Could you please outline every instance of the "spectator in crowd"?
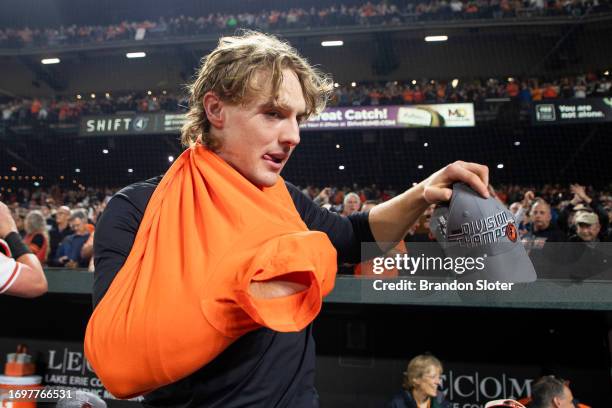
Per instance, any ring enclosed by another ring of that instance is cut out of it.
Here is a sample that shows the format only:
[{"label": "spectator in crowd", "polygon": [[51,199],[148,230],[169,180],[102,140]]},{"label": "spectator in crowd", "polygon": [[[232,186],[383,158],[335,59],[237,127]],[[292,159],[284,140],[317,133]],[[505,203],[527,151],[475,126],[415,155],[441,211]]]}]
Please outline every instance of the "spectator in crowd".
[{"label": "spectator in crowd", "polygon": [[156,21],[124,22],[106,26],[73,25],[48,28],[6,28],[0,30],[0,48],[51,47],[76,44],[80,45],[141,39],[136,34],[144,35],[146,39],[165,39],[187,36],[213,34],[225,31],[234,32],[237,28],[258,29],[269,31],[288,29],[307,29],[311,27],[373,25],[396,26],[409,23],[415,20],[438,20],[524,18],[563,15],[579,17],[588,11],[592,13],[609,10],[609,0],[600,0],[596,3],[584,2],[569,2],[561,0],[530,0],[536,7],[526,7],[524,2],[514,2],[506,0],[484,0],[463,2],[455,0],[441,2],[429,0],[418,0],[398,4],[382,1],[377,3],[369,2],[351,5],[313,6],[309,9],[294,7],[282,10],[262,10],[258,12],[243,12],[237,15],[233,13],[212,12],[204,16],[185,16],[159,17]]},{"label": "spectator in crowd", "polygon": [[532,231],[524,238],[533,239],[533,248],[542,248],[545,242],[562,242],[566,241],[566,235],[558,228],[556,224],[552,222],[552,213],[550,204],[541,198],[537,198],[533,204],[530,211],[530,216],[532,223]]},{"label": "spectator in crowd", "polygon": [[353,192],[349,192],[345,197],[343,201],[343,206],[341,214],[345,216],[350,215],[359,211],[361,206],[361,202],[359,196]]},{"label": "spectator in crowd", "polygon": [[[435,209],[435,205],[428,206],[428,208],[420,218],[418,222],[413,226],[406,237],[404,238],[406,242],[435,242],[435,239],[430,229],[430,221],[433,213]],[[419,229],[419,225],[423,225],[421,229]]]},{"label": "spectator in crowd", "polygon": [[331,187],[325,187],[313,198],[313,202],[318,205],[327,209],[331,209],[330,197],[331,199],[331,191],[332,191]]},{"label": "spectator in crowd", "polygon": [[[49,260],[55,260],[58,246],[66,237],[74,233],[69,224],[69,220],[71,213],[69,206],[60,206],[55,213],[55,221],[52,225],[51,229],[49,233],[50,237],[50,249]],[[63,266],[51,262],[50,266]]]},{"label": "spectator in crowd", "polygon": [[82,210],[74,210],[69,220],[74,233],[64,239],[59,246],[56,255],[56,263],[69,268],[88,267],[89,259],[83,259],[81,256],[81,251],[83,246],[88,239],[90,234],[86,212]]},{"label": "spectator in crowd", "polygon": [[36,256],[31,253],[27,245],[22,241],[20,236],[17,231],[17,227],[9,209],[4,203],[0,202],[0,293],[23,297],[35,297],[44,294],[47,290],[47,281],[40,262]]},{"label": "spectator in crowd", "polygon": [[81,259],[90,259],[87,267],[89,272],[94,272],[95,267],[94,266],[93,250],[94,246],[94,239],[95,231],[90,234],[88,239],[83,246],[81,250]]},{"label": "spectator in crowd", "polygon": [[574,184],[570,184],[570,190],[573,194],[573,198],[567,205],[563,207],[560,213],[559,222],[560,226],[565,229],[567,236],[576,235],[576,225],[574,218],[577,213],[581,211],[588,211],[593,212],[597,215],[600,228],[598,238],[601,240],[606,240],[609,223],[609,218],[607,212],[600,201],[595,195],[593,198],[587,194],[585,186]]},{"label": "spectator in crowd", "polygon": [[[517,79],[507,80],[490,79],[486,81],[475,79],[462,80],[455,86],[446,81],[424,80],[411,82],[389,81],[383,85],[376,83],[366,83],[354,86],[341,86],[336,88],[329,106],[360,106],[416,104],[427,102],[474,102],[477,109],[484,109],[484,103],[487,98],[497,99],[501,98],[518,99],[525,109],[531,102],[546,99],[598,97],[612,96],[610,77],[590,75],[588,81],[584,75],[575,77],[565,77],[546,82],[545,87],[539,87],[540,79],[523,80],[519,92]],[[185,95],[178,91],[168,92],[164,90],[156,95],[143,94],[136,92],[86,100],[82,98],[75,101],[73,96],[58,96],[51,100],[20,98],[0,104],[2,119],[10,125],[16,124],[21,125],[47,123],[76,123],[82,115],[94,115],[111,114],[122,111],[157,112],[157,111],[180,112],[182,106],[186,105]],[[572,86],[576,83],[585,83],[584,90],[579,86]]]},{"label": "spectator in crowd", "polygon": [[41,264],[45,265],[49,252],[49,238],[46,220],[41,212],[37,210],[29,212],[25,219],[25,228],[26,234],[24,241],[29,247],[30,249],[39,260]]},{"label": "spectator in crowd", "polygon": [[601,229],[598,216],[595,213],[587,211],[580,211],[576,216],[574,220],[576,227],[576,234],[569,238],[569,242],[600,242],[599,234]]},{"label": "spectator in crowd", "polygon": [[13,213],[13,216],[16,226],[18,232],[21,237],[25,237],[26,233],[25,228],[25,216],[22,211],[18,210]]},{"label": "spectator in crowd", "polygon": [[435,408],[450,408],[451,404],[446,400],[439,388],[441,384],[441,377],[443,370],[442,363],[435,356],[428,354],[415,356],[409,363],[403,377],[402,391],[395,395],[387,405],[387,408],[420,408],[424,407]]},{"label": "spectator in crowd", "polygon": [[575,408],[573,401],[574,397],[569,387],[566,382],[551,375],[549,376],[542,377],[533,383],[531,391],[531,403],[529,404],[529,408]]}]

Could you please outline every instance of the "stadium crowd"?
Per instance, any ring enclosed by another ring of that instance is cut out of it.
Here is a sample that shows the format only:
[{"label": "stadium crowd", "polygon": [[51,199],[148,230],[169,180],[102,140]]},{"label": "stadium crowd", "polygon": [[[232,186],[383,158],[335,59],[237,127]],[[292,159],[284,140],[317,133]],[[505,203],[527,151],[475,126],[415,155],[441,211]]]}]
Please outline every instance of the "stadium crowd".
[{"label": "stadium crowd", "polygon": [[[453,81],[420,80],[406,81],[390,81],[385,84],[369,83],[340,85],[336,87],[329,106],[351,106],[400,105],[424,103],[436,103],[473,102],[479,110],[487,100],[505,98],[515,99],[525,105],[535,101],[554,99],[562,99],[612,96],[612,76],[589,74],[552,80],[532,79],[500,80],[500,79]],[[124,112],[179,112],[182,106],[187,106],[187,98],[177,92],[163,91],[158,93],[130,93],[115,95],[82,95],[78,97],[60,97],[50,100],[42,98],[18,98],[8,100],[0,104],[1,119],[10,125],[30,124],[34,121],[50,123],[74,123],[83,115],[93,115],[112,114]]]},{"label": "stadium crowd", "polygon": [[581,16],[588,12],[605,12],[610,10],[610,0],[420,0],[367,2],[359,5],[349,5],[343,4],[326,7],[290,8],[283,10],[263,10],[257,13],[244,12],[235,14],[215,12],[202,16],[171,16],[161,17],[156,21],[124,22],[108,25],[73,25],[48,28],[35,28],[25,27],[0,29],[0,48],[46,47],[95,44],[107,42],[182,37],[233,31],[238,28],[249,28],[267,31],[345,26],[400,25],[413,21],[479,19],[524,18],[538,16]]},{"label": "stadium crowd", "polygon": [[[119,189],[111,188],[95,188],[65,189],[56,185],[50,188],[0,188],[0,200],[10,207],[19,230],[44,265],[60,267],[88,267],[92,256],[95,224],[111,197]],[[523,240],[532,244],[543,240],[549,242],[610,242],[612,238],[612,186],[599,191],[575,183],[566,186],[556,185],[533,186],[503,185],[492,191],[497,199],[506,205],[516,217]],[[365,211],[395,196],[400,190],[390,186],[385,188],[378,185],[360,186],[356,184],[352,186],[336,187],[320,187],[309,185],[301,190],[319,205],[337,213],[348,215],[357,211]],[[430,208],[413,228],[405,239],[406,243],[435,241],[429,227],[429,219],[434,208]]]}]

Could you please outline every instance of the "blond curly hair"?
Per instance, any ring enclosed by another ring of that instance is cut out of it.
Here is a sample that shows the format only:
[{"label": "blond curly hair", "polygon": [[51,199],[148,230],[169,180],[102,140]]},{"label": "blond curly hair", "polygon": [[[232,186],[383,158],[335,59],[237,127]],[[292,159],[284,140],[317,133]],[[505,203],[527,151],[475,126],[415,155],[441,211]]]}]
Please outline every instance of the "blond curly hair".
[{"label": "blond curly hair", "polygon": [[249,30],[245,30],[235,36],[222,37],[214,50],[202,59],[195,80],[186,86],[189,96],[189,109],[186,122],[182,128],[181,140],[184,146],[191,146],[200,143],[213,151],[220,146],[220,141],[213,138],[210,132],[210,125],[203,104],[203,96],[211,90],[222,100],[234,104],[247,104],[262,90],[258,85],[255,76],[262,72],[268,74],[270,80],[265,83],[271,85],[272,95],[277,98],[283,80],[282,69],[290,69],[296,74],[301,86],[306,104],[305,117],[322,112],[333,90],[332,79],[310,65],[291,45],[271,35]]}]

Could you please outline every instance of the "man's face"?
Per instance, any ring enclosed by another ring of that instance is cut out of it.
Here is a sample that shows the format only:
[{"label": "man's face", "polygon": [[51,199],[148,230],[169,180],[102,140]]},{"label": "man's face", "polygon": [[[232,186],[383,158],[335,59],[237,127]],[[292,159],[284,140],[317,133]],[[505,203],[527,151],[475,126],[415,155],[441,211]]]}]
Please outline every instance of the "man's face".
[{"label": "man's face", "polygon": [[600,225],[598,222],[593,224],[584,223],[580,222],[581,223],[577,223],[576,228],[577,235],[584,241],[588,242],[593,241],[596,239],[600,231]]},{"label": "man's face", "polygon": [[87,226],[88,225],[79,218],[74,218],[71,222],[70,224],[72,229],[76,234],[80,235],[84,235],[88,233]]},{"label": "man's face", "polygon": [[575,404],[574,406],[573,401],[574,398],[572,393],[568,386],[564,386],[564,390],[563,395],[562,397],[554,397],[553,400],[553,406],[557,408],[575,408]]},{"label": "man's face", "polygon": [[360,201],[357,197],[350,195],[346,200],[344,204],[344,211],[345,215],[349,215],[359,211],[360,205]]},{"label": "man's face", "polygon": [[[278,100],[274,101],[268,90],[245,105],[232,105],[224,103],[222,110],[223,125],[213,129],[221,142],[221,146],[216,153],[257,187],[270,187],[276,183],[279,175],[294,149],[300,143],[299,122],[304,116],[306,105],[298,78],[292,70],[284,68],[282,85],[279,90]],[[260,73],[256,78],[260,86],[269,82],[268,74]]]},{"label": "man's face", "polygon": [[56,213],[56,222],[61,223],[65,223],[68,219],[70,214],[71,213],[62,209],[58,209]]},{"label": "man's face", "polygon": [[551,215],[550,208],[548,205],[542,203],[538,203],[533,206],[530,216],[537,230],[544,230],[548,228],[550,224],[551,219]]}]

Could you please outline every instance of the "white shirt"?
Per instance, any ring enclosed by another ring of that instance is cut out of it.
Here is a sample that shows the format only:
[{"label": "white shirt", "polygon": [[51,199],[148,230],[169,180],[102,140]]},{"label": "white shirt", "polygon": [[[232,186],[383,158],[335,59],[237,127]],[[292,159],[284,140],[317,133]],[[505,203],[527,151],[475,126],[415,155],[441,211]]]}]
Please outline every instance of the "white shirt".
[{"label": "white shirt", "polygon": [[17,279],[21,271],[21,264],[17,262],[13,259],[8,257],[1,253],[0,254],[0,294],[8,290]]}]

